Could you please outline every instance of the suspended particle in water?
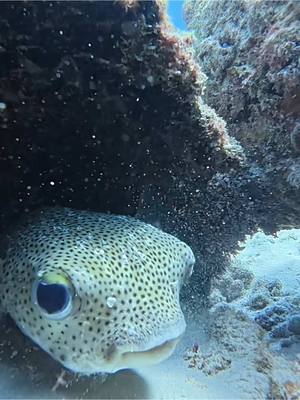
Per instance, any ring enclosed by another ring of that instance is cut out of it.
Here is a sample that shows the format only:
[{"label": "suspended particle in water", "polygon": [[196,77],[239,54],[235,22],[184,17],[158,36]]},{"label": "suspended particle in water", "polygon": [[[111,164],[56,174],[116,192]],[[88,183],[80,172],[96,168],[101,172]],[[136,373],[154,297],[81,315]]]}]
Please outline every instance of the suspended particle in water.
[{"label": "suspended particle in water", "polygon": [[7,107],[5,103],[4,102],[0,102],[0,112],[5,110]]}]

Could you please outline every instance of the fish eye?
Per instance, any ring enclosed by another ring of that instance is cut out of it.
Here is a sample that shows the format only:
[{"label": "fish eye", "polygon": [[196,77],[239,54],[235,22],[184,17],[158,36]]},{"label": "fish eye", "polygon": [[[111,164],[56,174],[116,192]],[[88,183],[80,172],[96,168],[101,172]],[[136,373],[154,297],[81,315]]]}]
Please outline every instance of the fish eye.
[{"label": "fish eye", "polygon": [[51,319],[63,319],[70,315],[73,309],[73,304],[74,292],[73,287],[70,282],[65,276],[54,274],[47,274],[37,279],[34,283],[32,291],[32,298],[33,302],[39,309],[42,314]]}]

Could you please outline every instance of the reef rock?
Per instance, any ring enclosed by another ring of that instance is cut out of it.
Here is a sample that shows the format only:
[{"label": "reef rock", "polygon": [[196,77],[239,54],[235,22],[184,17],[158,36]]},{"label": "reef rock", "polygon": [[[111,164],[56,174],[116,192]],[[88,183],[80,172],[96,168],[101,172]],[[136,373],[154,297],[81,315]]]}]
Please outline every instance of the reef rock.
[{"label": "reef rock", "polygon": [[269,182],[269,186],[277,200],[279,212],[290,214],[290,222],[286,221],[283,225],[292,227],[299,226],[300,168],[300,132],[299,128],[300,118],[300,3],[296,0],[280,2],[276,1],[222,0],[215,2],[207,0],[185,0],[185,12],[189,27],[194,33],[195,56],[203,72],[207,75],[206,88],[204,96],[206,102],[211,106],[226,120],[229,133],[241,142],[259,177]]},{"label": "reef rock", "polygon": [[[274,398],[279,399],[298,398],[300,391],[299,351],[300,347],[299,320],[300,301],[299,292],[299,262],[297,253],[293,251],[295,246],[300,247],[300,232],[295,230],[292,234],[288,231],[281,231],[277,238],[271,238],[261,233],[246,241],[244,249],[234,257],[230,266],[222,275],[213,280],[209,300],[208,314],[206,318],[208,342],[188,349],[184,357],[190,368],[195,368],[205,375],[214,376],[222,372],[226,380],[240,391],[243,398]],[[281,263],[291,256],[298,262],[293,264],[290,258],[291,271],[287,271]],[[233,288],[234,296],[229,293]],[[271,241],[267,252],[266,247]],[[276,247],[277,255],[273,251]],[[293,286],[292,281],[296,282]]]}]

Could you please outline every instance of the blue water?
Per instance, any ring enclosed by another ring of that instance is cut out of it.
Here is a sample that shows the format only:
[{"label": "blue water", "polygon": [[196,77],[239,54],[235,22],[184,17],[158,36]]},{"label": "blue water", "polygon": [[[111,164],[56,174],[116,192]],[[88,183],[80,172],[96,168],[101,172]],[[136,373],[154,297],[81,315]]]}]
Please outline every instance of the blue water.
[{"label": "blue water", "polygon": [[168,5],[168,13],[173,24],[179,29],[185,31],[187,30],[187,27],[183,17],[183,5],[184,1],[182,0],[169,0]]}]

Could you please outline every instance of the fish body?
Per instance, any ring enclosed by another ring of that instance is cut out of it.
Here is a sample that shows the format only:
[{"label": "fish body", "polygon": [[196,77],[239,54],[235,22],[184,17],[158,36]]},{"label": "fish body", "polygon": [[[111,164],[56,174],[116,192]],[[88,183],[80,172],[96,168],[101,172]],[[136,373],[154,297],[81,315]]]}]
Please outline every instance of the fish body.
[{"label": "fish body", "polygon": [[179,291],[186,277],[190,275],[195,260],[191,248],[176,238],[150,225],[133,218],[60,208],[43,209],[26,218],[14,230],[6,235],[4,256],[0,272],[0,307],[13,318],[20,329],[43,349],[70,370],[85,374],[112,372],[125,368],[137,368],[142,365],[158,362],[168,357],[173,351],[186,326],[179,302]]}]

